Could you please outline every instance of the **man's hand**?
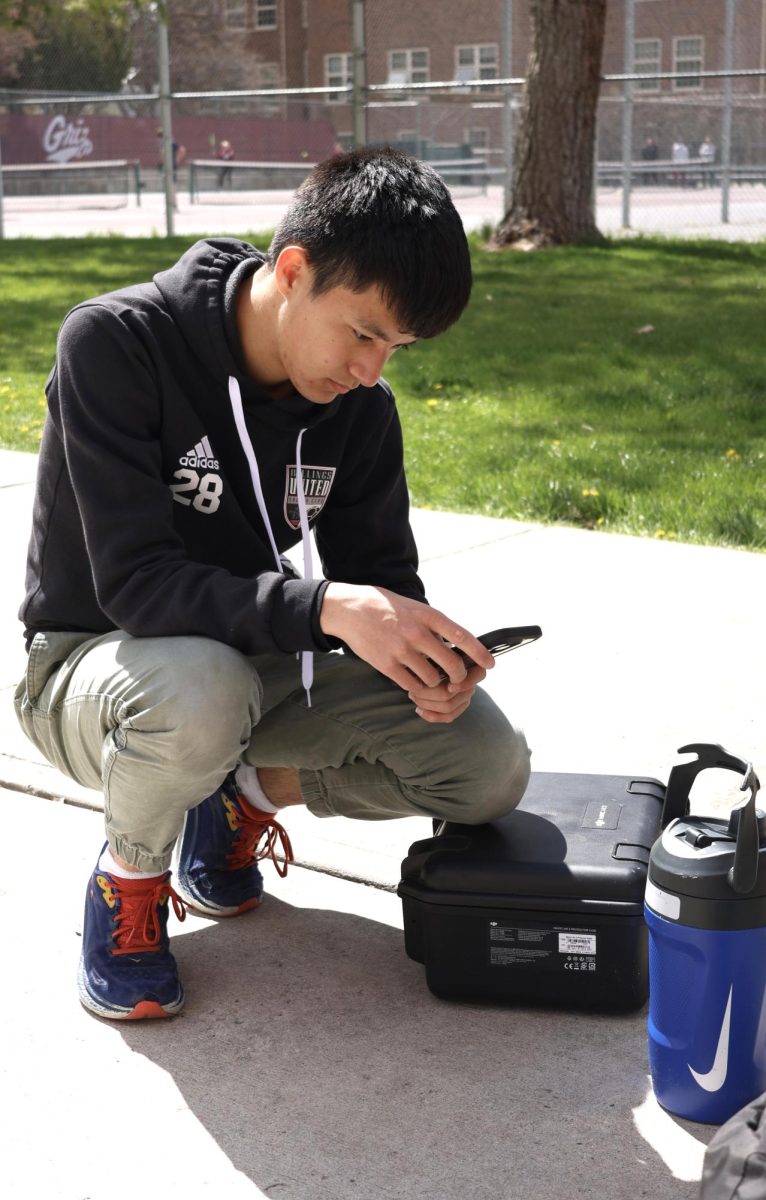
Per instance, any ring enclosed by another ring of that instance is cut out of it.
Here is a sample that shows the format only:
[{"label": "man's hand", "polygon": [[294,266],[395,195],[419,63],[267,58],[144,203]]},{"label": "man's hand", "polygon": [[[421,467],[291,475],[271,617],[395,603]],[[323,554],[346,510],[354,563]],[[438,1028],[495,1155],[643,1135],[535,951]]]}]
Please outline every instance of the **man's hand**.
[{"label": "man's hand", "polygon": [[[382,588],[331,583],[325,591],[320,617],[320,626],[326,635],[338,637],[357,655],[406,690],[423,719],[433,723],[449,723],[467,708],[477,684],[494,665],[494,658],[477,639],[438,610]],[[476,665],[468,669],[462,658],[450,649],[450,644],[460,647]]]},{"label": "man's hand", "polygon": [[456,719],[469,706],[477,684],[485,678],[486,672],[484,668],[472,665],[468,670],[465,678],[462,683],[456,684],[445,681],[433,688],[426,688],[421,684],[410,688],[408,694],[415,704],[417,714],[429,723],[448,723]]}]

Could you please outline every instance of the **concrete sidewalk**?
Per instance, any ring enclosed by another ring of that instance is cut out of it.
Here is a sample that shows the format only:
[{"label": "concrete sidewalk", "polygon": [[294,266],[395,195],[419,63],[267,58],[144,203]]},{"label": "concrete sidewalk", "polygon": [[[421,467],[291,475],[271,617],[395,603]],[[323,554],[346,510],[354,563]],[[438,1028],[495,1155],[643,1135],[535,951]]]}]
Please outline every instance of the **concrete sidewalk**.
[{"label": "concrete sidewalk", "polygon": [[[657,1107],[648,1084],[644,1012],[616,1017],[446,1004],[428,993],[421,968],[403,954],[400,904],[394,893],[402,856],[431,826],[416,819],[371,825],[290,812],[288,823],[300,864],[283,882],[269,871],[264,908],[227,924],[190,916],[172,931],[189,998],[183,1015],[171,1022],[112,1025],[81,1011],[74,986],[84,888],[102,837],[99,796],[76,786],[41,760],[17,730],[10,701],[26,660],[17,620],[35,469],[34,457],[0,451],[0,508],[7,564],[0,582],[0,799],[4,820],[0,892],[9,972],[3,990],[5,1095],[3,1171],[8,1196],[106,1200],[273,1196],[303,1200],[571,1200],[572,1196],[693,1200],[712,1129],[673,1119]],[[766,586],[766,556],[422,511],[413,515],[430,600],[476,631],[511,623],[540,623],[542,641],[500,660],[487,687],[526,730],[536,769],[666,776],[679,746],[692,741],[719,741],[766,773],[765,655],[761,613]],[[715,780],[695,798],[695,808],[727,803],[740,794]]]}]

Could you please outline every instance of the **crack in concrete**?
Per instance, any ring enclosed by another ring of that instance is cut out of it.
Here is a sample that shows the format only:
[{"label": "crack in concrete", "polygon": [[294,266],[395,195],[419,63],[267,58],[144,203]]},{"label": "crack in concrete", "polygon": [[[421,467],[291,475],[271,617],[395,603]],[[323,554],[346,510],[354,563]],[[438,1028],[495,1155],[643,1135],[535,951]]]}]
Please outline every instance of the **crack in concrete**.
[{"label": "crack in concrete", "polygon": [[[0,790],[33,796],[55,803],[96,813],[103,812],[99,804],[93,804],[42,788],[36,785],[8,781],[0,778]],[[390,893],[396,893],[397,886],[366,878],[340,869],[317,865],[305,860],[295,859],[293,866],[346,881],[370,887]],[[281,862],[285,860],[279,856]]]}]

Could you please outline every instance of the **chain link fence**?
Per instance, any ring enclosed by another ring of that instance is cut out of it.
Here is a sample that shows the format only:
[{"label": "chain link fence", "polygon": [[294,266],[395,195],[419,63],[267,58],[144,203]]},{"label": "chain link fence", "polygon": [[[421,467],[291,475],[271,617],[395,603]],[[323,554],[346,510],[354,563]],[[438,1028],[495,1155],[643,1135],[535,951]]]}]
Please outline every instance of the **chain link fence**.
[{"label": "chain link fence", "polygon": [[[95,20],[85,4],[6,38],[0,29],[0,227],[26,229],[22,218],[39,217],[66,234],[69,213],[105,210],[114,229],[129,211],[173,230],[178,213],[192,209],[221,230],[255,210],[263,228],[273,222],[311,165],[341,148],[364,142],[393,144],[433,163],[450,185],[468,225],[496,224],[509,204],[513,153],[523,106],[524,73],[531,44],[529,5],[523,0],[485,0],[468,12],[458,0],[419,6],[388,0],[169,0],[167,28],[160,22],[157,5],[114,4],[122,19]],[[596,216],[601,231],[766,237],[766,0],[701,0],[692,7],[646,0],[613,0],[608,9],[596,154]]]}]

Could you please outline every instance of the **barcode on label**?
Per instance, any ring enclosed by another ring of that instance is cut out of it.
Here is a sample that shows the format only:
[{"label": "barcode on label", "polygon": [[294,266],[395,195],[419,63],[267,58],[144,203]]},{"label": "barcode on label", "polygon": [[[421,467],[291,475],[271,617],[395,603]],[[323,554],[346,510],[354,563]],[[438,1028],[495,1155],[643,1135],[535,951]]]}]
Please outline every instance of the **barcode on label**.
[{"label": "barcode on label", "polygon": [[597,940],[595,935],[580,935],[568,933],[559,933],[558,937],[559,947],[559,953],[570,954],[595,954]]}]

